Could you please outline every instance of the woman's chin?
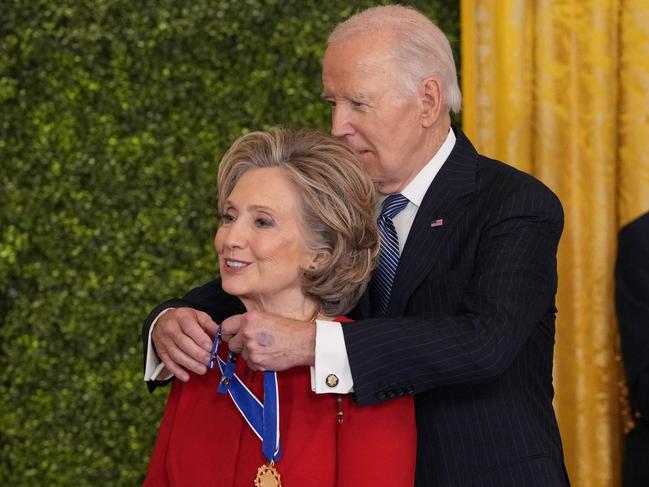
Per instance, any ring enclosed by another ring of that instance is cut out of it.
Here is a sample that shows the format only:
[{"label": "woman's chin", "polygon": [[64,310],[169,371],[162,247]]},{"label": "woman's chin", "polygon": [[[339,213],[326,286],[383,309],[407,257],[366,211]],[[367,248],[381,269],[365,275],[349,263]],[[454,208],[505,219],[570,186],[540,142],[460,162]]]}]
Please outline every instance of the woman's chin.
[{"label": "woman's chin", "polygon": [[[250,289],[244,288],[243,286],[229,285],[224,282],[222,284],[222,289],[228,294],[236,297],[240,300],[246,305],[246,303],[254,302],[256,294],[250,292]],[[249,310],[247,305],[246,308]]]},{"label": "woman's chin", "polygon": [[240,297],[245,294],[245,290],[241,287],[231,282],[227,279],[222,279],[222,288],[226,293],[236,297]]}]

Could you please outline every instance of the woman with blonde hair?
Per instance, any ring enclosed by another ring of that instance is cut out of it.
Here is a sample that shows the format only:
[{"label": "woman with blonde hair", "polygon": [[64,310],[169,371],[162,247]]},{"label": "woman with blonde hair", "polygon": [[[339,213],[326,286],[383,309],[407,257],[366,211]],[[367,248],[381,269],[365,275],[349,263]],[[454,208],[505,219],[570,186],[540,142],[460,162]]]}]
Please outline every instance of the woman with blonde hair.
[{"label": "woman with blonde hair", "polygon": [[[188,382],[174,381],[144,486],[323,486],[411,486],[414,482],[416,434],[412,397],[406,397],[363,408],[357,407],[349,395],[311,393],[310,367],[300,367],[276,373],[253,371],[223,344],[213,356],[214,369],[203,375],[193,374]],[[218,187],[220,223],[215,239],[223,292],[238,297],[246,311],[261,310],[305,321],[347,321],[343,326],[355,326],[343,317],[356,305],[366,288],[378,256],[379,240],[375,219],[374,187],[352,151],[336,139],[312,130],[295,131],[276,129],[242,135],[226,153],[219,166]]]}]

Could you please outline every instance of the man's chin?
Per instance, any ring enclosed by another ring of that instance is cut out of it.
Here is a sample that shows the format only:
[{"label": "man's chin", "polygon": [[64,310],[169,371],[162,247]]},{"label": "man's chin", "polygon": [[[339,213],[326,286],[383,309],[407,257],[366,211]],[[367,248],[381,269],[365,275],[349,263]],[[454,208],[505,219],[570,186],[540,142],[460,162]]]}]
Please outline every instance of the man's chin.
[{"label": "man's chin", "polygon": [[359,160],[374,179],[375,176],[375,171],[379,166],[379,162],[374,152],[367,150],[362,151],[356,151],[356,154]]},{"label": "man's chin", "polygon": [[373,179],[375,190],[378,193],[382,195],[388,195],[398,193],[403,190],[404,185],[397,182],[383,179]]},{"label": "man's chin", "polygon": [[386,196],[390,194],[389,188],[385,186],[385,185],[382,181],[378,181],[380,182],[375,183],[375,188],[376,192],[380,195]]}]

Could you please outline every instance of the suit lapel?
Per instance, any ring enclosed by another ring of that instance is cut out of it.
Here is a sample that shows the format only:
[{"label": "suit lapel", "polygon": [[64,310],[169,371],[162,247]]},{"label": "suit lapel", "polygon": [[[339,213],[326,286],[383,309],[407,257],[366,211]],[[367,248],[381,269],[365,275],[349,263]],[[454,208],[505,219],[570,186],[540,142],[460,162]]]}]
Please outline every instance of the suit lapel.
[{"label": "suit lapel", "polygon": [[429,187],[414,220],[402,253],[392,289],[388,311],[388,316],[402,316],[408,299],[414,290],[429,273],[432,266],[437,260],[448,241],[448,234],[457,226],[466,210],[466,206],[460,200],[463,196],[471,193],[475,190],[476,164],[477,153],[465,135],[459,129],[454,128],[457,138],[456,143],[450,155]]},{"label": "suit lapel", "polygon": [[356,308],[359,315],[351,318],[355,319],[359,319],[368,318],[372,317],[371,304],[369,285],[366,290],[363,294]]}]

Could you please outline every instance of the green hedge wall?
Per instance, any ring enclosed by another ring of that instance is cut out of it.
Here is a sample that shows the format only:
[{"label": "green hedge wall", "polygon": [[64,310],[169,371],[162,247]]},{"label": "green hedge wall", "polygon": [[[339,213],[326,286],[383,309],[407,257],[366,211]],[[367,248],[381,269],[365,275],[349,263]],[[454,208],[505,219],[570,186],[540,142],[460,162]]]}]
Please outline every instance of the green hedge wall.
[{"label": "green hedge wall", "polygon": [[[149,396],[142,381],[140,322],[154,304],[213,277],[217,263],[211,243],[215,227],[215,176],[218,157],[235,138],[246,131],[277,126],[328,128],[328,108],[320,100],[320,63],[326,35],[335,23],[375,1],[265,0],[165,0],[154,2],[117,0],[1,0],[0,13],[0,486],[133,486],[142,481],[166,395],[164,390]],[[436,19],[458,48],[458,2],[409,2]]]}]

